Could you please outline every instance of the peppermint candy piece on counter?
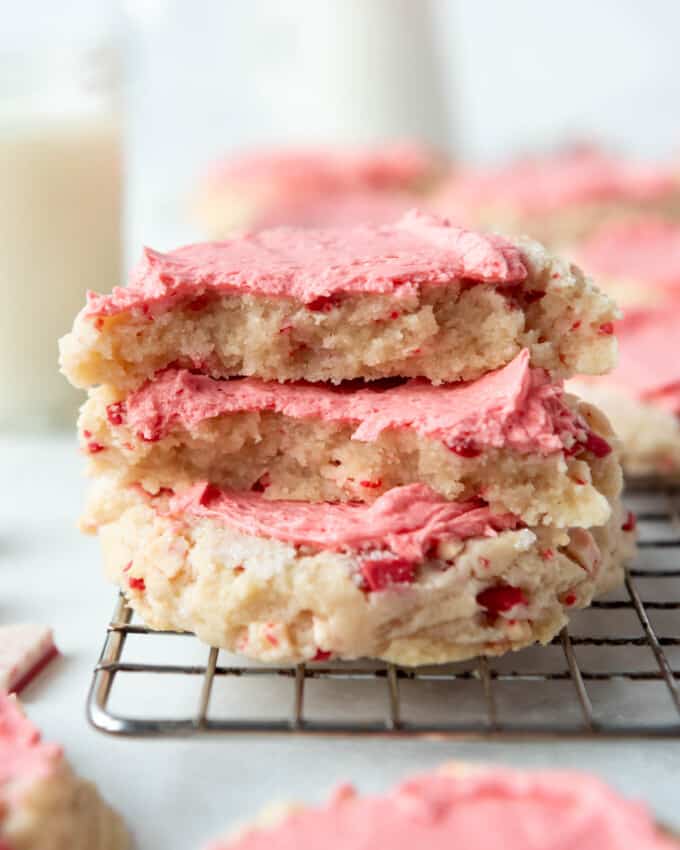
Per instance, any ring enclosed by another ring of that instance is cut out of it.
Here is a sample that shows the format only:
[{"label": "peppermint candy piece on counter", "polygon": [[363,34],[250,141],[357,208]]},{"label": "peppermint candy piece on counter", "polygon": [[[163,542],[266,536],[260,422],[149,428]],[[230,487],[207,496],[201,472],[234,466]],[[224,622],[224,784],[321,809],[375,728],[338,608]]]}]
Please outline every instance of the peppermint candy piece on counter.
[{"label": "peppermint candy piece on counter", "polygon": [[0,627],[0,691],[6,691],[10,693],[20,693],[59,653],[54,641],[52,629],[44,625],[32,624],[13,624]]}]

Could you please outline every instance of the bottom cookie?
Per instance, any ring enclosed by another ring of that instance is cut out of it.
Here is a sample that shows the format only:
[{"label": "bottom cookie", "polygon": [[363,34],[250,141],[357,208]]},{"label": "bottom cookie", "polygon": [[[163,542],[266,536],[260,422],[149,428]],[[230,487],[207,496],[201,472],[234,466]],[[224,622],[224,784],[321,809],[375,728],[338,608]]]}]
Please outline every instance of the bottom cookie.
[{"label": "bottom cookie", "polygon": [[94,785],[76,776],[67,762],[60,747],[42,742],[39,733],[26,717],[16,699],[0,692],[0,849],[5,850],[126,850],[129,846],[129,837],[120,817],[103,801]]},{"label": "bottom cookie", "polygon": [[359,850],[365,848],[465,848],[469,850],[593,850],[677,850],[679,843],[659,830],[645,807],[625,799],[594,777],[577,772],[529,771],[450,764],[433,773],[413,777],[383,796],[359,796],[351,786],[341,786],[326,805],[319,807],[279,806],[266,811],[253,825],[242,829],[228,839],[210,845],[206,850],[294,850]]},{"label": "bottom cookie", "polygon": [[616,504],[609,525],[593,529],[526,528],[513,514],[493,515],[484,505],[448,503],[422,484],[392,489],[372,504],[336,505],[265,501],[259,493],[232,494],[200,484],[178,499],[167,494],[151,497],[138,488],[104,490],[90,509],[89,523],[99,526],[107,575],[124,590],[131,606],[151,628],[193,631],[206,643],[264,661],[285,663],[327,659],[381,658],[404,665],[440,663],[482,655],[499,655],[537,642],[546,643],[565,625],[570,610],[587,606],[595,596],[622,581],[622,562],[634,545]]}]

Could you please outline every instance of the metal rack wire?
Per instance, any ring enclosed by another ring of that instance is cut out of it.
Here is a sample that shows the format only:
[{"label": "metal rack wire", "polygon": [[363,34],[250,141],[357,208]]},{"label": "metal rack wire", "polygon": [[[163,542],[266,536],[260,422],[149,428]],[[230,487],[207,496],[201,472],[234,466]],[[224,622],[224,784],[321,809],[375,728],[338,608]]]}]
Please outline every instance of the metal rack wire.
[{"label": "metal rack wire", "polygon": [[[639,555],[626,574],[625,589],[578,613],[549,647],[528,649],[499,659],[478,658],[474,662],[413,669],[382,663],[319,663],[291,666],[258,666],[200,644],[194,637],[175,632],[153,632],[136,622],[122,595],[118,599],[88,696],[87,711],[90,723],[99,731],[122,736],[184,736],[219,733],[359,734],[446,737],[536,737],[547,736],[648,737],[680,737],[680,490],[655,491],[637,485],[627,493],[627,502],[638,515]],[[181,664],[172,642],[190,642],[190,660]],[[122,679],[128,679],[127,700],[116,701],[116,690]],[[140,652],[140,643],[154,642],[154,652]],[[168,682],[179,679],[175,700]]]}]

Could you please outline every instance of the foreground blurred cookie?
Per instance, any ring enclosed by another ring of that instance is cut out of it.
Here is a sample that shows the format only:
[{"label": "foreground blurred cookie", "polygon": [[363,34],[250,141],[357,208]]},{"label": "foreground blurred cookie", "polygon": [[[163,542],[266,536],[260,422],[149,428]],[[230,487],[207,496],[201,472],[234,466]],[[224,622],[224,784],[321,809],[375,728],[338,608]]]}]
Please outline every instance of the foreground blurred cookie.
[{"label": "foreground blurred cookie", "polygon": [[522,771],[451,764],[434,773],[417,776],[382,796],[360,796],[351,786],[342,786],[326,805],[315,808],[292,807],[272,809],[251,826],[244,828],[231,838],[210,845],[209,850],[348,850],[364,850],[368,848],[423,848],[481,850],[653,850],[672,850],[680,846],[672,837],[661,834],[644,805],[628,801],[594,777],[576,772]]},{"label": "foreground blurred cookie", "polygon": [[635,476],[658,476],[676,478],[680,476],[680,299],[676,297],[654,307],[630,309],[623,320],[616,324],[620,348],[619,365],[610,375],[595,378],[574,380],[569,383],[571,389],[606,412],[621,442],[623,466],[626,472]]},{"label": "foreground blurred cookie", "polygon": [[110,296],[91,293],[71,332],[61,343],[62,369],[75,386],[89,387],[103,382],[128,391],[170,364],[221,377],[248,375],[270,380],[339,381],[391,377],[423,377],[435,383],[474,379],[511,361],[525,347],[533,364],[560,378],[577,373],[600,374],[614,366],[616,349],[611,324],[618,314],[613,302],[599,291],[573,266],[555,259],[533,242],[512,243],[501,238],[462,230],[436,218],[413,213],[386,227],[312,231],[279,229],[218,243],[197,244],[164,255],[148,250],[127,288],[117,288]]},{"label": "foreground blurred cookie", "polygon": [[680,177],[674,168],[661,165],[636,162],[589,147],[581,147],[550,155],[528,157],[503,166],[475,169],[457,173],[433,200],[434,207],[455,221],[469,226],[527,235],[560,250],[601,226],[603,222],[618,220],[644,213],[656,213],[680,219]]},{"label": "foreground blurred cookie", "polygon": [[89,523],[99,529],[107,575],[123,589],[131,605],[152,628],[194,631],[204,642],[266,661],[294,662],[322,658],[380,657],[406,665],[446,662],[481,655],[498,655],[538,641],[548,642],[565,623],[569,610],[588,605],[594,596],[621,582],[623,562],[633,545],[617,498],[611,502],[611,517],[604,526],[588,529],[527,528],[516,515],[495,513],[479,499],[461,503],[446,501],[422,483],[393,488],[372,503],[337,504],[265,500],[261,493],[222,491],[203,482],[176,498],[165,491],[151,497],[139,487],[123,489],[103,485],[90,505]]},{"label": "foreground blurred cookie", "polygon": [[443,170],[442,158],[423,146],[415,143],[400,143],[372,149],[284,149],[236,155],[214,165],[203,179],[194,203],[196,217],[208,236],[221,239],[240,229],[256,230],[284,225],[300,227],[348,226],[360,223],[381,224],[393,221],[398,215],[416,204],[417,198],[434,183]]},{"label": "foreground blurred cookie", "polygon": [[58,746],[42,742],[39,733],[25,716],[16,699],[0,692],[0,849],[5,850],[126,850],[129,846],[129,838],[121,820],[100,797],[94,785],[81,779],[75,775]]}]

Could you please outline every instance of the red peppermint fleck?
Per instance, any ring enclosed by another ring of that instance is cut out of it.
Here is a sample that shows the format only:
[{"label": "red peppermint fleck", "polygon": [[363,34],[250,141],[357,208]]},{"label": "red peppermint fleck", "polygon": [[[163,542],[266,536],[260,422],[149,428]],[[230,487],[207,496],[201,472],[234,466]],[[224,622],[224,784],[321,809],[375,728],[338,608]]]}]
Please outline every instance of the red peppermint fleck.
[{"label": "red peppermint fleck", "polygon": [[523,604],[527,604],[527,600],[521,588],[508,585],[500,585],[493,587],[489,587],[479,593],[476,598],[478,604],[485,609],[489,615],[495,616],[502,612],[508,611],[517,605]]},{"label": "red peppermint fleck", "polygon": [[569,593],[565,595],[563,602],[566,606],[572,606],[576,603],[577,599],[576,595],[573,593]]},{"label": "red peppermint fleck", "polygon": [[167,286],[173,285],[174,281],[173,277],[166,273],[161,273],[159,277],[160,282]]},{"label": "red peppermint fleck", "polygon": [[146,590],[145,582],[144,578],[139,578],[131,577],[128,579],[129,587],[134,590],[138,590],[142,592]]},{"label": "red peppermint fleck", "polygon": [[562,275],[558,272],[554,272],[551,276],[552,279],[559,279],[561,276]]},{"label": "red peppermint fleck", "polygon": [[582,324],[582,320],[576,320],[572,325],[570,330],[574,331],[580,328]]},{"label": "red peppermint fleck", "polygon": [[604,457],[611,453],[612,449],[608,442],[601,437],[590,431],[585,442],[585,448],[599,458]]},{"label": "red peppermint fleck", "polygon": [[253,492],[263,492],[271,486],[271,481],[269,473],[266,472],[252,485],[251,490]]},{"label": "red peppermint fleck", "polygon": [[102,317],[97,317],[95,320],[94,324],[95,328],[97,331],[101,331],[103,329],[104,325],[104,318]]},{"label": "red peppermint fleck", "polygon": [[287,333],[293,330],[293,325],[289,324],[283,326],[279,328],[279,333]]},{"label": "red peppermint fleck", "polygon": [[329,296],[320,296],[307,303],[305,306],[310,310],[316,312],[329,312],[340,304],[342,299],[337,295],[333,295]]},{"label": "red peppermint fleck", "polygon": [[125,412],[125,406],[123,402],[117,402],[108,405],[106,408],[107,419],[111,425],[118,426],[123,424]]},{"label": "red peppermint fleck", "polygon": [[216,485],[209,483],[205,487],[200,497],[199,502],[202,506],[208,506],[213,501],[217,499],[221,496],[221,491]]},{"label": "red peppermint fleck", "polygon": [[547,548],[541,551],[540,554],[543,560],[553,560],[555,553],[551,548]]},{"label": "red peppermint fleck", "polygon": [[314,661],[325,661],[330,659],[333,654],[329,651],[325,651],[318,648],[315,654],[311,660]]},{"label": "red peppermint fleck", "polygon": [[613,322],[609,321],[611,322],[606,322],[601,325],[598,330],[598,333],[602,335],[612,335],[614,332],[614,327]]},{"label": "red peppermint fleck", "polygon": [[545,291],[535,290],[533,291],[525,291],[523,294],[524,300],[528,303],[533,303],[545,297],[546,293]]},{"label": "red peppermint fleck", "polygon": [[400,317],[401,313],[395,310],[390,313],[390,320],[394,320]]},{"label": "red peppermint fleck", "polygon": [[87,430],[83,430],[83,436],[87,439],[91,438],[92,434],[91,431]]},{"label": "red peppermint fleck", "polygon": [[479,564],[483,567],[485,568],[489,568],[490,566],[490,561],[487,557],[480,556],[478,559]]},{"label": "red peppermint fleck", "polygon": [[206,293],[198,297],[193,300],[186,305],[187,309],[193,312],[198,312],[204,309],[210,304],[213,299],[210,294]]},{"label": "red peppermint fleck", "polygon": [[481,449],[476,448],[471,442],[464,442],[457,444],[448,446],[449,450],[463,458],[473,458],[482,454]]},{"label": "red peppermint fleck", "polygon": [[637,522],[635,514],[631,511],[628,511],[626,519],[624,523],[622,524],[621,529],[626,532],[633,532],[636,528]]},{"label": "red peppermint fleck", "polygon": [[124,572],[128,572],[131,568],[133,563],[134,562],[130,561],[123,567],[122,571]]},{"label": "red peppermint fleck", "polygon": [[87,451],[92,454],[95,454],[100,452],[106,450],[106,447],[98,442],[92,441],[87,444]]},{"label": "red peppermint fleck", "polygon": [[376,489],[382,486],[382,479],[377,479],[375,480],[361,480],[359,483],[362,487],[370,489]]},{"label": "red peppermint fleck", "polygon": [[413,356],[418,355],[421,353],[421,348],[417,347],[419,348],[412,349],[409,353],[409,356]]},{"label": "red peppermint fleck", "polygon": [[576,477],[575,476],[572,480],[578,485],[584,486],[587,483],[584,479]]},{"label": "red peppermint fleck", "polygon": [[377,559],[366,559],[360,562],[360,568],[365,584],[370,591],[382,591],[393,584],[412,583],[415,579],[415,563],[404,558],[394,557]]},{"label": "red peppermint fleck", "polygon": [[265,636],[267,640],[271,645],[275,647],[278,646],[279,642],[277,638],[272,634],[269,632],[265,632]]}]

